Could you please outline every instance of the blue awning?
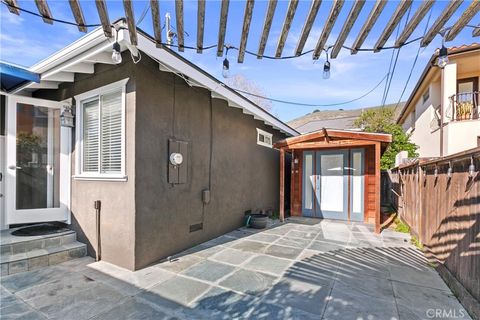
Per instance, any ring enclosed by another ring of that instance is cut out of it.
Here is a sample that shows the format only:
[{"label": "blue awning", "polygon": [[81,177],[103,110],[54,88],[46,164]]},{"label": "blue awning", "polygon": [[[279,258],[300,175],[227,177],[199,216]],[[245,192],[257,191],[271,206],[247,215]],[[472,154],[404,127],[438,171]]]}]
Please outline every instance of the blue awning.
[{"label": "blue awning", "polygon": [[4,62],[0,62],[0,72],[1,90],[8,92],[22,85],[31,82],[40,83],[40,75],[32,72],[24,68]]}]

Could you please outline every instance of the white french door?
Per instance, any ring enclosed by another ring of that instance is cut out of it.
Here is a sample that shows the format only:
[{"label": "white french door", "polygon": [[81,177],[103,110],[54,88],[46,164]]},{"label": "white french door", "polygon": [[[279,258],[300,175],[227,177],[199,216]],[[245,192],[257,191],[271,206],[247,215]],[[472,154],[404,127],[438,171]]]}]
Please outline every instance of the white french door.
[{"label": "white french door", "polygon": [[5,195],[6,209],[6,224],[33,223],[37,222],[58,221],[70,222],[70,141],[71,129],[61,126],[60,120],[63,104],[55,101],[8,95],[7,103],[6,175],[5,179],[6,185]]}]

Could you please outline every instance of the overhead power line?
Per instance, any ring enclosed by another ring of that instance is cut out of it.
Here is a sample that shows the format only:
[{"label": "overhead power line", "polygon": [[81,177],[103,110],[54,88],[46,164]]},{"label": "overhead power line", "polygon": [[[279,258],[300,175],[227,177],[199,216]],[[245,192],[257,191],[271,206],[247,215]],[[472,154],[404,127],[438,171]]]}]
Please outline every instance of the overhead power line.
[{"label": "overhead power line", "polygon": [[235,91],[262,99],[269,100],[275,102],[286,104],[301,106],[310,107],[322,107],[335,106],[342,105],[357,101],[365,97],[371,93],[380,86],[382,82],[387,78],[387,73],[381,80],[380,82],[375,85],[372,89],[358,97],[350,100],[337,103],[331,103],[327,104],[321,103],[316,104],[306,103],[301,103],[293,101],[290,101],[272,98],[256,94],[250,93],[250,92],[234,88],[231,88]]}]

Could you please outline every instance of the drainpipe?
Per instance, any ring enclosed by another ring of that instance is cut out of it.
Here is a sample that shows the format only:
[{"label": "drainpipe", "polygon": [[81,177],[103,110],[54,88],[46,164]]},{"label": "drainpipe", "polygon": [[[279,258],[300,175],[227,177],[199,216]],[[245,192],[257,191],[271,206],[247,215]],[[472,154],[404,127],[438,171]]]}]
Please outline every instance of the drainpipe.
[{"label": "drainpipe", "polygon": [[101,202],[100,200],[96,200],[95,202],[94,200],[94,207],[96,211],[96,236],[97,244],[96,257],[96,261],[100,261],[101,259],[101,250],[100,225]]}]

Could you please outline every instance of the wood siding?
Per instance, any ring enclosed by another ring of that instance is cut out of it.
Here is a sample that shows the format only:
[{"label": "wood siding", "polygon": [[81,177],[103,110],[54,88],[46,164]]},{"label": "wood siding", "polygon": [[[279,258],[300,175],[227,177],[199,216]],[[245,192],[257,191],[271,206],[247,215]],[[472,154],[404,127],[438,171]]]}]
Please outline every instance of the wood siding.
[{"label": "wood siding", "polygon": [[[404,221],[410,226],[412,231],[424,245],[427,257],[444,265],[451,273],[468,291],[475,299],[480,300],[480,283],[479,279],[480,261],[480,254],[478,249],[480,229],[480,147],[468,153],[463,153],[440,160],[424,162],[392,171],[389,175],[391,185],[393,190],[389,197]],[[468,171],[472,155],[475,168],[474,176],[470,177]],[[450,160],[453,172],[450,179],[447,174]],[[436,176],[434,168],[439,169]]]},{"label": "wood siding", "polygon": [[[365,167],[364,178],[364,221],[368,223],[375,223],[375,220],[377,208],[376,184],[375,175],[376,170],[375,165],[375,146],[364,147],[365,155],[364,163]],[[292,159],[291,184],[290,188],[291,196],[291,203],[290,212],[292,216],[301,216],[302,214],[303,170],[303,150],[294,150]],[[295,158],[299,162],[295,165]]]}]

